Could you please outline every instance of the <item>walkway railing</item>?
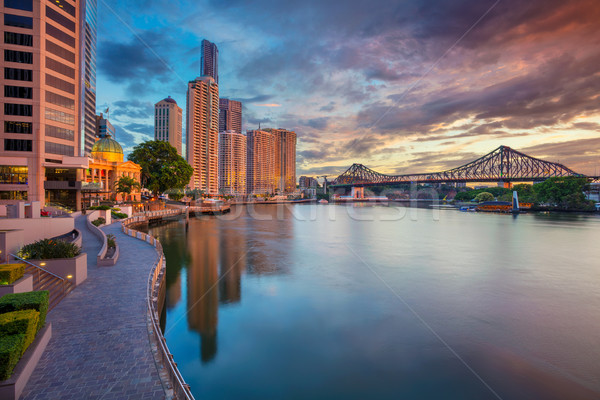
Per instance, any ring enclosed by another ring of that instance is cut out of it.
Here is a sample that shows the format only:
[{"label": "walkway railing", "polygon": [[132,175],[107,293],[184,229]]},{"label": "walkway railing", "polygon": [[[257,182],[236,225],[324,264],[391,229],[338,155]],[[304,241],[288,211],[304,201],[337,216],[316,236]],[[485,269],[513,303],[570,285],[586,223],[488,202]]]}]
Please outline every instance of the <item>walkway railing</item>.
[{"label": "walkway railing", "polygon": [[[122,221],[122,232],[128,235],[144,241],[150,244],[156,248],[158,255],[148,278],[147,293],[147,307],[151,327],[157,342],[157,354],[168,375],[168,378],[172,385],[173,396],[178,399],[194,400],[189,385],[184,380],[174,361],[173,356],[169,350],[165,339],[160,328],[160,317],[158,311],[158,298],[161,286],[165,277],[166,263],[161,243],[151,235],[129,228],[130,225],[148,221],[148,216],[136,214],[138,215],[126,219]],[[147,213],[157,213],[155,211]]]},{"label": "walkway railing", "polygon": [[52,310],[64,297],[72,291],[75,285],[63,278],[31,262],[21,258],[11,253],[10,256],[19,261],[25,263],[25,273],[33,276],[33,291],[49,290],[49,306],[48,311]]}]

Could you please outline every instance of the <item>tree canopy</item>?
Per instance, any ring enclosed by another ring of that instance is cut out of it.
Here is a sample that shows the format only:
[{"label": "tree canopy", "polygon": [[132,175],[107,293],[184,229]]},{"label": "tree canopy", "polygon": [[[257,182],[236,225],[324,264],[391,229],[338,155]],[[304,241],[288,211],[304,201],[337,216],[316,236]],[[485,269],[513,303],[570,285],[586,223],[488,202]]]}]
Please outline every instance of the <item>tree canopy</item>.
[{"label": "tree canopy", "polygon": [[479,203],[484,202],[493,201],[495,198],[493,194],[489,192],[481,192],[475,197],[475,201]]},{"label": "tree canopy", "polygon": [[167,142],[163,141],[147,141],[134,147],[133,152],[129,154],[128,159],[142,166],[141,175],[142,186],[151,191],[155,196],[168,190],[184,188],[188,184],[193,173],[193,168],[189,165],[185,159],[177,154],[177,150]]}]

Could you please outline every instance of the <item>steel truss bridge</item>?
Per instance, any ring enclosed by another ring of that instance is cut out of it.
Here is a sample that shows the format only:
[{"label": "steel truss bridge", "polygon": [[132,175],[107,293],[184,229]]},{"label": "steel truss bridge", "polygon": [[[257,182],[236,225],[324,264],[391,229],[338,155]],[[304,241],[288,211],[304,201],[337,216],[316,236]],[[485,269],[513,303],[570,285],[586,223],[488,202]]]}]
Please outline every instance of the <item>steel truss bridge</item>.
[{"label": "steel truss bridge", "polygon": [[[491,152],[469,163],[456,168],[440,172],[416,174],[396,175],[388,175],[379,173],[361,164],[354,164],[328,185],[335,188],[375,186],[417,183],[455,183],[478,182],[518,182],[541,181],[553,177],[566,177],[570,176],[585,177],[585,175],[579,174],[561,164],[538,159],[512,149],[506,146],[501,146]],[[598,180],[598,177],[587,177],[591,180]]]}]

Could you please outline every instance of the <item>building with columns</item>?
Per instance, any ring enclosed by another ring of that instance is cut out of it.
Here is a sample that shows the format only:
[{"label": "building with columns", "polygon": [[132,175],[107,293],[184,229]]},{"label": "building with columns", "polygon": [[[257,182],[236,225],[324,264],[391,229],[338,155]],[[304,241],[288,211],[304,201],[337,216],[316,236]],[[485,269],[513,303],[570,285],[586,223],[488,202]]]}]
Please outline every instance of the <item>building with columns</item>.
[{"label": "building with columns", "polygon": [[247,145],[246,136],[240,133],[232,131],[219,132],[219,192],[225,195],[242,196],[246,195],[246,157]]},{"label": "building with columns", "polygon": [[154,140],[166,141],[176,148],[178,154],[182,156],[182,110],[177,104],[175,100],[169,96],[155,104],[155,109]]}]

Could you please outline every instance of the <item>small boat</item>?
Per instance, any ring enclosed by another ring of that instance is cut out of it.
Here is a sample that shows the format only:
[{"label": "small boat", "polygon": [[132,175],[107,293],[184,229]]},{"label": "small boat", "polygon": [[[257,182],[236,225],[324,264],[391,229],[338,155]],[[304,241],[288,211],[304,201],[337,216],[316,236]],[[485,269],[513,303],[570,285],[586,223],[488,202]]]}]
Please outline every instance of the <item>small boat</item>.
[{"label": "small boat", "polygon": [[328,200],[324,199],[319,200],[319,203],[322,204],[327,204],[329,203]]}]

